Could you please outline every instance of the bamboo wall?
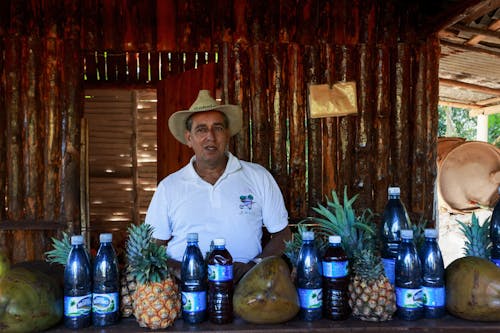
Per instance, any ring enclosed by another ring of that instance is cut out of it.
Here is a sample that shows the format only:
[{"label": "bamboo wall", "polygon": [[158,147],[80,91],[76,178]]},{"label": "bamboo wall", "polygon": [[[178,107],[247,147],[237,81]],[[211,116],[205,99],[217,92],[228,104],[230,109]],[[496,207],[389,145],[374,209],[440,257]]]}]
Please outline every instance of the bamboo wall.
[{"label": "bamboo wall", "polygon": [[[270,1],[84,0],[77,2],[70,0],[11,0],[0,3],[0,47],[3,51],[0,62],[0,248],[7,250],[13,261],[40,258],[49,245],[51,236],[62,230],[78,231],[80,226],[80,123],[83,101],[83,85],[154,85],[157,80],[182,71],[194,63],[197,52],[218,53],[218,82],[226,102],[242,104],[244,112],[244,131],[235,138],[233,150],[239,157],[263,164],[274,174],[283,192],[291,218],[302,218],[311,214],[311,209],[334,189],[341,191],[346,185],[351,196],[359,192],[358,207],[380,212],[387,198],[387,186],[394,185],[402,186],[402,197],[411,213],[431,219],[433,208],[436,150],[439,44],[435,34],[418,35],[424,13],[417,5],[395,1],[350,1],[290,0]],[[312,120],[307,117],[307,85],[313,83],[331,83],[354,79],[357,83],[359,113],[355,116]]]}]

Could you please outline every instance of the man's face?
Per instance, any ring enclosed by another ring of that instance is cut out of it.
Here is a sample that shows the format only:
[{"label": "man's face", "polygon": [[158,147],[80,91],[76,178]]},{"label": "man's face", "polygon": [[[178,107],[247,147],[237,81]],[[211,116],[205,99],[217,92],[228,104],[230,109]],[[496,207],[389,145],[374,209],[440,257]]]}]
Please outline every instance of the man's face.
[{"label": "man's face", "polygon": [[229,129],[226,125],[224,115],[218,111],[198,112],[191,117],[192,122],[191,131],[186,130],[185,135],[186,141],[188,146],[193,149],[198,163],[203,163],[211,165],[216,165],[223,162],[225,163],[225,151],[229,141],[230,137]]}]

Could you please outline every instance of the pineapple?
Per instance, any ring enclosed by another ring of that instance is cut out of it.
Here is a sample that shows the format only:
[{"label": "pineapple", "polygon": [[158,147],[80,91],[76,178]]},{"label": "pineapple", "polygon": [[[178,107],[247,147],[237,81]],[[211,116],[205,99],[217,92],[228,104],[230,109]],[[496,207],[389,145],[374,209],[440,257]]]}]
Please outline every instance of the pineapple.
[{"label": "pineapple", "polygon": [[393,287],[385,275],[383,265],[380,256],[377,256],[371,249],[366,249],[357,254],[353,264],[354,276],[349,285],[350,296],[349,301],[354,316],[362,320],[369,321],[386,321],[391,319],[396,309],[395,295]]},{"label": "pineapple", "polygon": [[394,289],[386,277],[380,256],[376,249],[376,226],[372,221],[373,215],[370,210],[365,210],[362,215],[356,216],[353,205],[357,195],[349,199],[347,195],[348,190],[344,189],[344,198],[342,206],[336,193],[332,190],[332,200],[327,198],[327,206],[319,205],[314,210],[321,216],[312,218],[318,225],[319,230],[326,235],[335,234],[341,236],[342,245],[350,261],[352,270],[352,276],[349,288],[351,293],[349,302],[354,316],[367,321],[383,321],[390,320],[396,309]]},{"label": "pineapple", "polygon": [[132,297],[133,299],[133,312],[136,319],[140,326],[152,329],[163,329],[171,325],[180,313],[181,305],[179,289],[174,279],[170,276],[167,265],[167,257],[165,247],[157,244],[152,241],[152,227],[146,223],[138,226],[132,225],[129,229],[129,236],[126,248],[129,272],[136,280],[137,285]]},{"label": "pineapple", "polygon": [[136,280],[129,267],[130,266],[126,266],[121,276],[120,285],[121,286],[120,293],[120,310],[122,317],[130,317],[133,313],[133,296],[135,292],[137,284],[136,285]]},{"label": "pineapple", "polygon": [[56,238],[52,237],[52,243],[53,249],[45,253],[46,259],[49,263],[56,263],[65,266],[67,262],[69,254],[72,248],[71,244],[70,237],[66,232],[62,232],[63,238],[60,240]]},{"label": "pineapple", "polygon": [[471,223],[470,225],[461,221],[457,220],[460,226],[460,229],[464,235],[466,239],[464,249],[466,256],[474,256],[484,258],[489,260],[491,244],[489,238],[490,220],[489,216],[482,225],[479,224],[479,220],[475,214],[476,213],[472,213]]}]

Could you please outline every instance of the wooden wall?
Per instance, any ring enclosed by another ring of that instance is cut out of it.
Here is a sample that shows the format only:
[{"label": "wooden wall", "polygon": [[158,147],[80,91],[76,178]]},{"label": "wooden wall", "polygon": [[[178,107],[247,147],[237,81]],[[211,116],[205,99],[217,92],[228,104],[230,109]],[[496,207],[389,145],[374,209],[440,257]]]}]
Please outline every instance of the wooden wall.
[{"label": "wooden wall", "polygon": [[[65,1],[47,0],[10,0],[0,4],[0,47],[3,51],[0,64],[0,117],[0,248],[6,249],[14,261],[39,258],[50,242],[49,237],[62,229],[78,233],[80,226],[80,125],[83,102],[83,87],[102,85],[154,85],[156,80],[183,71],[197,52],[217,53],[219,68],[218,81],[224,101],[241,104],[244,110],[244,131],[235,138],[234,151],[239,157],[264,164],[273,174],[283,190],[291,218],[302,218],[333,189],[340,190],[347,186],[350,194],[361,194],[356,206],[381,212],[387,198],[387,186],[394,185],[402,186],[402,197],[411,213],[431,219],[433,212],[436,148],[439,44],[435,33],[419,35],[424,12],[417,4],[398,1],[353,0],[330,1],[310,0],[250,1],[105,0]],[[312,120],[308,118],[307,85],[315,83],[331,83],[353,79],[357,82],[359,113],[355,116]]]}]

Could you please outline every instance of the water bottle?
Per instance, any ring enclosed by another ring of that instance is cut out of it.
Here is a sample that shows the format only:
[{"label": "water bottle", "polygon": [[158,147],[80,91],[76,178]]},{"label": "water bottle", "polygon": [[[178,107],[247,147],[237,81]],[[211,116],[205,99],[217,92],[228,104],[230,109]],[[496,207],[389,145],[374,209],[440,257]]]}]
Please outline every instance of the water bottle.
[{"label": "water bottle", "polygon": [[380,233],[382,242],[381,255],[386,275],[388,278],[390,283],[394,285],[395,281],[395,264],[397,257],[399,245],[401,241],[400,232],[403,229],[410,229],[408,214],[400,198],[400,187],[388,187],[388,201],[384,209],[383,213]]},{"label": "water bottle", "polygon": [[348,260],[346,254],[341,245],[341,237],[334,235],[329,237],[329,245],[323,257],[322,265],[323,281],[323,312],[325,317],[332,320],[343,320],[348,318],[351,312],[349,305],[349,293],[348,289],[349,281],[349,277]]},{"label": "water bottle", "polygon": [[217,238],[212,241],[214,246],[208,257],[208,316],[210,321],[217,324],[224,324],[233,322],[233,260],[231,255],[225,246],[225,238]]},{"label": "water bottle", "polygon": [[401,319],[408,320],[415,320],[423,317],[422,286],[422,272],[420,260],[415,246],[413,240],[413,231],[410,229],[401,229],[401,235],[402,241],[399,247],[396,263],[396,275],[395,282],[396,296],[397,314]]},{"label": "water bottle", "polygon": [[91,268],[88,255],[83,244],[83,237],[80,235],[71,236],[71,248],[65,268],[64,273],[64,324],[67,328],[74,329],[82,328],[90,326],[91,322],[92,292],[92,287]]},{"label": "water bottle", "polygon": [[423,295],[424,317],[427,318],[441,318],[445,313],[445,300],[446,296],[445,289],[445,273],[442,255],[436,239],[437,237],[437,229],[424,229],[425,241],[420,253],[420,258],[422,266],[422,287]]},{"label": "water bottle", "polygon": [[206,270],[204,258],[198,245],[198,233],[189,233],[187,236],[187,244],[181,264],[181,280],[182,302],[182,315],[183,319],[186,323],[193,324],[199,323],[205,320],[206,316],[207,302]]},{"label": "water bottle", "polygon": [[[492,243],[491,254],[491,261],[500,267],[500,198],[496,204],[492,213],[490,221],[490,239]],[[500,186],[498,189],[499,196],[500,194]]]},{"label": "water bottle", "polygon": [[310,321],[319,320],[322,316],[322,270],[321,261],[318,255],[317,249],[314,243],[314,232],[310,231],[307,231],[302,233],[302,242],[297,261],[297,289],[299,297],[300,308],[299,313],[299,317],[303,320]]},{"label": "water bottle", "polygon": [[92,317],[92,321],[93,325],[98,327],[111,325],[117,322],[120,316],[119,309],[119,293],[120,287],[118,265],[116,254],[112,244],[112,234],[108,233],[104,233],[100,235],[100,245],[94,262],[93,271]]}]

